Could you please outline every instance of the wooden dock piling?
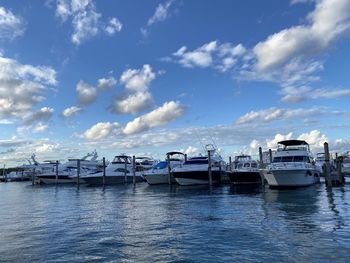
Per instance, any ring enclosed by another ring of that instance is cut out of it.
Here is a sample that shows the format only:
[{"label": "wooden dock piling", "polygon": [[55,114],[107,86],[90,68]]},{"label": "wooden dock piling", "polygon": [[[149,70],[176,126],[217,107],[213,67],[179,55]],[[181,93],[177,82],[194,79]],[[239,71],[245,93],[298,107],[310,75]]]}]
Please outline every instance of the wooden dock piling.
[{"label": "wooden dock piling", "polygon": [[79,187],[80,183],[80,171],[81,167],[80,167],[81,165],[80,161],[82,160],[78,159],[77,162],[77,187]]},{"label": "wooden dock piling", "polygon": [[211,156],[211,152],[212,151],[208,150],[208,177],[209,181],[208,179],[209,186],[212,186],[212,169]]},{"label": "wooden dock piling", "polygon": [[269,149],[269,160],[271,164],[273,161],[272,155],[272,151],[273,150]]},{"label": "wooden dock piling", "polygon": [[[172,176],[170,164],[170,157],[168,153],[167,155],[167,159],[168,175],[168,184],[171,185],[172,183]],[[186,156],[185,154],[185,158],[186,160]]]},{"label": "wooden dock piling", "polygon": [[332,181],[330,167],[330,159],[329,146],[327,142],[324,143],[325,162],[325,163],[323,167],[323,171],[325,178],[326,186],[332,186]]},{"label": "wooden dock piling", "polygon": [[32,185],[36,184],[35,183],[35,170],[36,170],[34,166],[32,176]]},{"label": "wooden dock piling", "polygon": [[127,167],[128,158],[126,156],[125,158],[125,162],[124,171],[124,175],[125,183],[128,183],[127,176],[127,170],[128,172]]},{"label": "wooden dock piling", "polygon": [[229,158],[229,171],[232,171],[232,159],[230,155]]},{"label": "wooden dock piling", "polygon": [[133,184],[135,187],[136,183],[136,158],[134,155],[132,158],[132,163],[133,179]]},{"label": "wooden dock piling", "polygon": [[105,186],[106,182],[106,165],[105,158],[104,156],[102,160],[103,162],[103,188]]},{"label": "wooden dock piling", "polygon": [[260,167],[264,166],[263,165],[263,158],[262,147],[259,147],[259,159]]},{"label": "wooden dock piling", "polygon": [[59,161],[57,160],[55,164],[55,182],[57,185],[58,181],[58,167]]}]

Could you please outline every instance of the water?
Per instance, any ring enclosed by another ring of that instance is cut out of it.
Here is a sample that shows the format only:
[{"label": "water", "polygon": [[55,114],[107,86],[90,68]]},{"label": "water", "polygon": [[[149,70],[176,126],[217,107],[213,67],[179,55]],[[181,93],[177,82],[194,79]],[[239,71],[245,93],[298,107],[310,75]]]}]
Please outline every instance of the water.
[{"label": "water", "polygon": [[205,187],[188,187],[152,186],[144,184],[110,187],[105,188],[81,186],[79,190],[73,186],[32,186],[26,182],[0,184],[0,262],[176,262],[349,262],[350,258],[350,185],[327,192],[324,185],[294,190],[246,189],[224,186],[211,188]]}]

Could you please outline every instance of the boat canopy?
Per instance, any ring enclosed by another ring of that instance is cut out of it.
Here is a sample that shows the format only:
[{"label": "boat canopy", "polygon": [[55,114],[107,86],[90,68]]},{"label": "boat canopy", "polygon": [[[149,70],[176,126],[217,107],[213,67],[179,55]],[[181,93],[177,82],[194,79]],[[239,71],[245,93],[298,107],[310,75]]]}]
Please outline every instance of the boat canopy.
[{"label": "boat canopy", "polygon": [[278,144],[281,144],[285,146],[294,146],[305,145],[309,145],[306,141],[302,140],[286,140],[278,142]]},{"label": "boat canopy", "polygon": [[171,152],[169,152],[165,155],[170,155],[168,156],[177,154],[184,155],[184,153],[175,151]]}]

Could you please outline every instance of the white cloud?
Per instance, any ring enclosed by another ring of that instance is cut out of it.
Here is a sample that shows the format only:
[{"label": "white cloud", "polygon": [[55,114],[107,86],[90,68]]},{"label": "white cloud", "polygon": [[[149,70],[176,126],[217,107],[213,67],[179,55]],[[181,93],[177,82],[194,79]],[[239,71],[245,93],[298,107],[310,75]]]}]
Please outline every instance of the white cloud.
[{"label": "white cloud", "polygon": [[303,3],[312,2],[317,1],[315,0],[291,0],[290,3],[291,5]]},{"label": "white cloud", "polygon": [[156,74],[152,69],[150,65],[146,64],[140,69],[128,69],[123,72],[120,78],[120,82],[125,86],[125,91],[113,100],[112,104],[110,107],[111,112],[115,113],[130,114],[134,114],[144,110],[150,107],[153,101],[153,97],[149,91],[149,86],[151,82],[156,78]]},{"label": "white cloud", "polygon": [[276,149],[277,147],[278,142],[286,140],[291,140],[293,136],[293,134],[292,132],[288,132],[290,133],[284,135],[282,134],[276,134],[273,139],[268,139],[266,140],[266,144],[268,149]]},{"label": "white cloud", "polygon": [[14,15],[10,10],[6,10],[5,8],[0,6],[0,39],[9,39],[11,40],[22,35],[23,35],[25,28],[23,20],[19,17]]},{"label": "white cloud", "polygon": [[56,151],[59,147],[59,144],[47,143],[43,143],[43,144],[36,147],[35,150],[36,153],[40,153],[40,154],[52,152]]},{"label": "white cloud", "polygon": [[171,101],[165,103],[160,107],[148,113],[137,118],[132,121],[127,123],[126,127],[122,130],[124,134],[133,134],[142,132],[151,128],[167,124],[172,121],[184,114],[184,107],[177,102]]},{"label": "white cloud", "polygon": [[145,91],[147,90],[150,83],[155,79],[156,75],[152,70],[151,66],[147,64],[145,64],[142,69],[129,69],[123,72],[120,79],[120,82],[126,86],[124,87],[128,90],[137,92],[138,91]]},{"label": "white cloud", "polygon": [[53,109],[49,107],[44,107],[39,110],[35,112],[30,113],[24,116],[23,120],[25,125],[30,125],[36,122],[41,121],[49,121],[53,115],[54,109]]},{"label": "white cloud", "polygon": [[156,9],[154,15],[148,20],[147,25],[150,26],[154,24],[155,23],[163,21],[168,17],[168,13],[169,9],[173,3],[175,1],[173,0],[169,0],[163,4],[159,4]]},{"label": "white cloud", "polygon": [[334,40],[348,29],[350,25],[350,2],[347,0],[332,1],[334,0],[321,0],[317,2],[315,10],[308,15],[309,24],[296,26],[281,31],[268,37],[265,41],[259,43],[253,48],[257,58],[257,62],[256,66],[257,70],[269,70],[287,63],[292,58],[299,57],[308,59],[308,58],[325,50],[331,43]]},{"label": "white cloud", "polygon": [[324,108],[308,108],[288,109],[272,107],[271,108],[265,109],[258,111],[251,111],[240,117],[236,120],[235,124],[240,125],[240,124],[255,123],[253,122],[259,123],[263,122],[264,123],[268,123],[274,121],[281,120],[285,120],[310,117],[310,116],[331,115],[347,115],[350,113],[337,111],[328,110]]},{"label": "white cloud", "polygon": [[102,90],[106,90],[112,88],[117,85],[117,80],[115,78],[111,77],[107,78],[103,78],[99,79],[97,85],[98,89]]},{"label": "white cloud", "polygon": [[146,109],[150,107],[153,101],[152,95],[148,92],[144,92],[138,92],[126,95],[121,97],[115,98],[111,106],[110,105],[111,111],[114,113],[129,114],[135,114]]},{"label": "white cloud", "polygon": [[81,80],[80,80],[77,85],[77,88],[76,88],[78,95],[78,100],[80,104],[85,105],[93,103],[96,100],[97,96],[97,89]]},{"label": "white cloud", "polygon": [[122,25],[123,27],[122,23],[116,18],[114,17],[110,19],[108,24],[105,29],[106,33],[109,35],[113,35],[118,32],[120,32],[122,29]]},{"label": "white cloud", "polygon": [[319,130],[313,130],[308,133],[304,133],[299,136],[298,139],[306,141],[314,151],[316,150],[320,150],[324,148],[324,143],[329,141],[326,135],[321,133]]},{"label": "white cloud", "polygon": [[187,149],[183,149],[179,151],[183,153],[191,156],[196,155],[200,153],[200,150],[196,147],[190,146],[189,145]]},{"label": "white cloud", "polygon": [[60,17],[64,23],[66,21],[70,18],[72,19],[73,31],[71,39],[74,44],[79,45],[84,41],[93,37],[97,35],[100,31],[104,31],[107,35],[113,35],[117,32],[120,32],[122,28],[121,22],[116,18],[111,18],[106,25],[102,22],[100,20],[102,16],[101,14],[97,12],[94,1],[90,0],[58,0],[56,8],[56,16]]},{"label": "white cloud", "polygon": [[[222,72],[229,72],[233,74],[236,79],[250,81],[265,81],[277,83],[283,88],[292,86],[297,88],[305,86],[312,82],[320,80],[319,73],[324,67],[324,62],[320,56],[339,38],[349,32],[350,24],[350,2],[347,0],[316,0],[315,3],[315,9],[307,15],[304,23],[284,29],[267,37],[265,40],[259,42],[251,49],[246,50],[240,43],[235,49],[232,43],[220,44],[216,41],[212,41],[192,51],[188,51],[186,46],[182,47],[170,57],[163,58],[164,61],[175,61],[186,67],[211,67]],[[317,95],[307,97],[307,99],[326,98],[332,98],[344,93],[349,94],[344,90],[335,90],[332,95],[325,96],[323,90],[316,90]],[[216,43],[216,47],[209,51],[202,48],[211,43]],[[282,99],[285,101],[296,101],[300,99],[292,96],[288,96]],[[302,0],[297,0],[290,3],[306,2]],[[232,50],[231,53],[226,50]]]},{"label": "white cloud", "polygon": [[336,88],[332,89],[328,88],[329,89],[321,88],[313,88],[308,86],[304,86],[298,87],[289,86],[284,88],[283,88],[281,92],[283,96],[281,100],[284,102],[293,103],[302,102],[306,100],[313,99],[321,99],[319,98],[330,99],[348,97],[350,96],[350,89],[346,89]]},{"label": "white cloud", "polygon": [[46,124],[44,124],[40,122],[41,123],[39,123],[34,127],[33,131],[36,133],[40,133],[45,132],[48,128],[49,126]]},{"label": "white cloud", "polygon": [[65,111],[62,112],[62,116],[66,117],[70,117],[78,114],[82,111],[82,108],[76,106],[73,106],[69,107],[63,110]]},{"label": "white cloud", "polygon": [[120,126],[119,123],[115,122],[114,123],[108,122],[99,122],[84,132],[83,137],[88,140],[92,140],[96,141],[100,140],[105,139],[109,136],[113,135],[118,134],[120,130]]},{"label": "white cloud", "polygon": [[34,106],[45,99],[45,92],[48,90],[47,85],[56,85],[57,83],[55,70],[49,67],[43,66],[34,66],[25,64],[21,64],[15,60],[1,56],[0,57],[0,118],[17,118],[22,119],[26,116],[31,113]]}]

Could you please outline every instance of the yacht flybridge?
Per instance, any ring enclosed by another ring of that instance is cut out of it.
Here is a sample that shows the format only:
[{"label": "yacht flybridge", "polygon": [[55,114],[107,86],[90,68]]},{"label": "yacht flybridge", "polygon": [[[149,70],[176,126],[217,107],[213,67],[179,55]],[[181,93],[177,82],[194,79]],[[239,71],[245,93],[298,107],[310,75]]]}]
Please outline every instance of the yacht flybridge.
[{"label": "yacht flybridge", "polygon": [[302,140],[287,140],[278,142],[278,148],[273,159],[273,162],[269,165],[265,174],[265,178],[271,188],[296,187],[300,187],[312,185],[318,183],[320,180],[320,171],[315,164],[312,158],[308,143]]}]

